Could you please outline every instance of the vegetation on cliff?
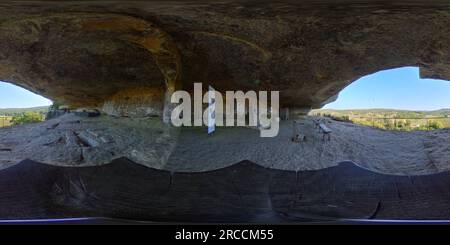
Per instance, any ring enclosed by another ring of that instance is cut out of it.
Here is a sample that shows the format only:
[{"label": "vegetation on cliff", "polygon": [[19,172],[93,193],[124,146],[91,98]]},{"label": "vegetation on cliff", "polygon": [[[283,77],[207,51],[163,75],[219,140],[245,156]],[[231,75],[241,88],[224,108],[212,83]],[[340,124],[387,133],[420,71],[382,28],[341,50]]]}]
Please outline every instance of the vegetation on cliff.
[{"label": "vegetation on cliff", "polygon": [[404,131],[421,130],[432,130],[444,128],[450,128],[450,109],[444,109],[433,111],[411,111],[403,110],[381,109],[370,109],[348,110],[319,109],[321,110],[312,110],[309,115],[329,117],[336,120],[351,122],[356,124],[374,127],[389,130],[400,130]]},{"label": "vegetation on cliff", "polygon": [[47,105],[42,107],[24,108],[14,108],[0,109],[0,127],[4,127],[14,125],[21,125],[25,124],[30,123],[40,122],[45,120],[48,109]]}]

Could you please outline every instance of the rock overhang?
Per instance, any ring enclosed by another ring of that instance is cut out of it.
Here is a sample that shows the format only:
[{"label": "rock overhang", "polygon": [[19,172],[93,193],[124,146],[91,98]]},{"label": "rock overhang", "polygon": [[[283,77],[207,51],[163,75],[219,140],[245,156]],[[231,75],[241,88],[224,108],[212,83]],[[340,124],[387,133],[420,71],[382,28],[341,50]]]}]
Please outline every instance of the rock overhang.
[{"label": "rock overhang", "polygon": [[77,107],[96,107],[114,115],[162,115],[166,93],[178,89],[192,90],[194,82],[209,84],[218,90],[279,90],[281,106],[304,109],[319,107],[352,82],[365,75],[384,69],[405,66],[419,66],[423,77],[447,79],[449,75],[450,6],[439,1],[426,5],[411,1],[405,1],[395,4],[380,4],[376,1],[365,1],[353,4],[349,1],[342,1],[338,4],[327,1],[287,1],[279,3],[247,1],[211,2],[121,2],[107,3],[87,1],[77,2],[28,2],[1,2],[0,11],[4,13],[0,19],[0,79],[16,84],[55,100]]}]

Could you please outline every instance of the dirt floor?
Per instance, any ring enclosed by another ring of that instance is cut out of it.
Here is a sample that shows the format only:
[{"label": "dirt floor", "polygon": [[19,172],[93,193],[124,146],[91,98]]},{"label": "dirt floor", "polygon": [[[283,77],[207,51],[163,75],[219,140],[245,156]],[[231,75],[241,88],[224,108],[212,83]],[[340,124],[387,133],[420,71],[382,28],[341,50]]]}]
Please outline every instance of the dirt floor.
[{"label": "dirt floor", "polygon": [[294,121],[281,121],[279,136],[272,138],[260,138],[257,130],[246,128],[219,128],[217,132],[210,136],[205,133],[205,129],[193,128],[183,129],[175,149],[169,159],[167,168],[172,170],[195,171],[214,169],[233,164],[242,160],[248,160],[266,167],[299,171],[320,169],[336,165],[343,161],[352,161],[362,167],[379,173],[403,175],[413,175],[428,174],[448,170],[450,166],[450,129],[425,132],[410,132],[388,131],[347,123],[329,120],[325,123],[332,131],[330,140],[323,140],[323,135],[315,126],[311,118],[307,118],[296,124],[298,131],[306,136],[306,141],[297,143],[290,141],[293,134]]},{"label": "dirt floor", "polygon": [[430,174],[450,170],[450,129],[425,132],[408,132],[388,131],[326,119],[325,123],[332,131],[330,140],[324,140],[319,130],[315,128],[312,118],[301,119],[295,124],[298,132],[305,135],[306,141],[297,143],[292,141],[294,121],[281,121],[279,136],[272,138],[259,138],[259,130],[245,127],[235,128],[225,127],[219,128],[212,135],[208,135],[205,128],[188,128],[176,129],[162,124],[159,119],[141,119],[115,118],[104,116],[93,118],[80,117],[71,114],[37,124],[0,129],[0,164],[4,168],[26,159],[54,165],[73,166],[87,166],[107,164],[114,159],[124,157],[146,166],[180,172],[200,172],[222,168],[246,160],[271,168],[300,171],[320,169],[334,166],[343,161],[351,161],[362,167],[378,173],[401,175],[413,175]]}]

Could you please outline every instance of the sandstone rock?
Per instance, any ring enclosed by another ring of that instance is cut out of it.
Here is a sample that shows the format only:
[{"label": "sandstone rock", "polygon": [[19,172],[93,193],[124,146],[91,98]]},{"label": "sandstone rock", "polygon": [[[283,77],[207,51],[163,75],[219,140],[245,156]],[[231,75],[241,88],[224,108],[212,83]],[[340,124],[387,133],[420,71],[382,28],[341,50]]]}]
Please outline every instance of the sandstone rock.
[{"label": "sandstone rock", "polygon": [[26,219],[80,217],[102,217],[169,222],[247,222],[268,223],[279,222],[284,223],[313,221],[332,222],[338,219],[446,219],[450,216],[450,193],[447,187],[450,183],[450,173],[446,172],[429,176],[397,176],[377,174],[366,170],[347,162],[335,167],[313,171],[284,171],[264,168],[248,161],[240,162],[219,170],[201,173],[187,173],[163,171],[144,167],[123,159],[118,159],[110,164],[96,167],[75,168],[46,165],[30,161],[24,161],[17,165],[0,171],[0,219]]},{"label": "sandstone rock", "polygon": [[43,2],[28,3],[20,1],[0,4],[0,79],[19,85],[50,98],[70,105],[74,108],[83,107],[101,108],[112,115],[144,116],[167,115],[167,98],[176,88],[191,90],[194,82],[210,83],[216,90],[280,90],[282,107],[292,107],[304,111],[330,101],[343,88],[360,77],[384,69],[405,66],[419,66],[423,77],[450,79],[450,54],[449,41],[450,7],[439,0],[422,4],[406,1],[389,5],[381,5],[371,0],[356,5],[349,0],[336,5],[326,1],[319,4],[306,4],[302,1],[263,3],[241,1],[193,3],[182,2],[118,2],[112,3],[90,2],[60,2],[50,4]]},{"label": "sandstone rock", "polygon": [[75,111],[75,115],[85,117],[97,117],[101,115],[100,111],[96,109],[88,109],[80,108]]}]

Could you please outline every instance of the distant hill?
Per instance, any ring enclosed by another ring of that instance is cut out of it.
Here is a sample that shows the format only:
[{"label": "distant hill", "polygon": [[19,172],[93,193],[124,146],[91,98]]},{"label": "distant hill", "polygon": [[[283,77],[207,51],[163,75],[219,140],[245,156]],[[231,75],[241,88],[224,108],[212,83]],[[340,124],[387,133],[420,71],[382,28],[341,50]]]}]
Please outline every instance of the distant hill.
[{"label": "distant hill", "polygon": [[357,124],[391,130],[403,130],[407,131],[416,130],[429,130],[445,128],[450,128],[450,109],[443,109],[432,111],[416,111],[387,109],[366,109],[344,110],[322,109],[318,109],[310,111],[309,115],[328,117],[338,121],[352,122]]},{"label": "distant hill", "polygon": [[48,112],[49,108],[49,106],[39,106],[41,107],[23,108],[9,108],[1,109],[0,107],[0,115],[3,116],[12,116],[26,112],[36,112],[41,114],[45,114]]},{"label": "distant hill", "polygon": [[433,115],[441,115],[450,116],[450,108],[448,109],[442,109],[434,111],[427,112],[430,114]]},{"label": "distant hill", "polygon": [[438,110],[430,111],[419,111],[407,110],[385,109],[353,109],[347,110],[325,109],[318,109],[310,111],[310,115],[328,115],[337,116],[360,117],[364,117],[387,118],[418,118],[441,117],[450,117],[450,108],[446,108]]}]

